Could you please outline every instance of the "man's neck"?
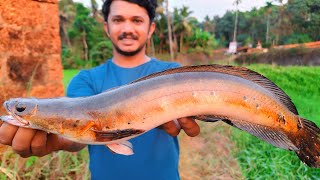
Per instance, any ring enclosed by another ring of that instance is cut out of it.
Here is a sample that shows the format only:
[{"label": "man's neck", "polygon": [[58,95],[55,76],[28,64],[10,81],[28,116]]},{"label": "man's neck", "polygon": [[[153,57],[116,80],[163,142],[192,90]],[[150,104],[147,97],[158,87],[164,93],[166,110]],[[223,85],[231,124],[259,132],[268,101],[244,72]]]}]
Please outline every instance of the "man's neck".
[{"label": "man's neck", "polygon": [[150,61],[151,58],[147,56],[146,55],[143,50],[142,53],[139,53],[133,56],[125,56],[120,54],[116,52],[113,53],[114,56],[113,57],[112,62],[121,67],[128,68],[130,68],[138,66],[147,62]]}]

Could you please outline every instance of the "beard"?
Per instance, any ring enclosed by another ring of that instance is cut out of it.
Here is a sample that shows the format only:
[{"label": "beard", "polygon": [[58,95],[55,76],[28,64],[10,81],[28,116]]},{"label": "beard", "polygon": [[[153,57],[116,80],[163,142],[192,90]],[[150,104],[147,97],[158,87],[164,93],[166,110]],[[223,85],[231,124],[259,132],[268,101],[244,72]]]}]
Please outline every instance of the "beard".
[{"label": "beard", "polygon": [[[133,56],[135,55],[142,51],[142,50],[145,46],[147,42],[145,42],[135,50],[131,51],[125,51],[123,50],[112,41],[113,46],[118,53],[124,56],[131,57],[129,56]],[[138,40],[139,38],[135,35],[131,33],[125,33],[125,32],[119,36],[118,39],[118,40],[122,40],[126,38],[130,38],[134,40]]]},{"label": "beard", "polygon": [[129,56],[133,56],[137,54],[142,51],[142,50],[144,47],[146,43],[143,44],[136,49],[137,50],[131,51],[125,51],[120,49],[119,46],[118,46],[114,43],[112,42],[113,45],[116,51],[120,54],[124,56],[131,57]]}]

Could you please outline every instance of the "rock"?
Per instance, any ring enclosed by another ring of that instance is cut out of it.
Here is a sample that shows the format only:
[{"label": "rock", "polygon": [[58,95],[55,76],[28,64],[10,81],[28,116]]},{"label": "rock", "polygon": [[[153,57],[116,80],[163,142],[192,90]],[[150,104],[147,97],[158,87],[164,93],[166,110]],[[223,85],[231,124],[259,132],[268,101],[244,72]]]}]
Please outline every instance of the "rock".
[{"label": "rock", "polygon": [[20,97],[35,97],[40,98],[64,96],[64,91],[62,82],[63,74],[60,55],[61,51],[61,46],[59,34],[58,0],[0,0],[0,71],[0,115],[5,113],[2,103],[9,98]]}]

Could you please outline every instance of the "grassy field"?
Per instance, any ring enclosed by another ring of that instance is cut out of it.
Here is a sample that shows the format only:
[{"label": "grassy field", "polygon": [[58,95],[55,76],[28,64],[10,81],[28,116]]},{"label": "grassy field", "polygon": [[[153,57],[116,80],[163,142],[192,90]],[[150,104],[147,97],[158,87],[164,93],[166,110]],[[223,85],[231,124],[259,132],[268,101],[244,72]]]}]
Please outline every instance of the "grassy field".
[{"label": "grassy field", "polygon": [[68,85],[72,79],[79,71],[80,70],[64,70],[63,73],[64,78],[63,79],[63,84],[65,88],[65,91]]},{"label": "grassy field", "polygon": [[[195,138],[189,138],[181,132],[180,139],[181,152],[180,165],[181,178],[186,180],[205,179],[320,179],[320,170],[312,169],[300,162],[295,153],[276,148],[251,136],[241,131],[221,123],[200,123],[201,127],[201,134]],[[86,150],[76,153],[59,152],[41,158],[33,157],[25,159],[19,157],[9,150],[2,153],[0,164],[0,180],[5,179],[51,179],[54,177],[61,179],[88,179],[89,175],[88,166],[88,154]],[[282,67],[262,65],[250,65],[249,68],[261,73],[272,80],[288,94],[296,105],[299,112],[302,117],[312,120],[320,126],[320,67]],[[69,83],[71,79],[79,70],[65,70],[63,82],[65,86]]]}]

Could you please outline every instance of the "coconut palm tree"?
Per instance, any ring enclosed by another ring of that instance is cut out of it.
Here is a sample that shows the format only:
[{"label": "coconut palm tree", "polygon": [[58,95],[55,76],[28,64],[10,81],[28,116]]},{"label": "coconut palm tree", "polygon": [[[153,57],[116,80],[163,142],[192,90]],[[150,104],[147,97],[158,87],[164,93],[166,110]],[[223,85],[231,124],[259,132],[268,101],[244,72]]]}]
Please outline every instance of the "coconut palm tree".
[{"label": "coconut palm tree", "polygon": [[237,33],[238,19],[238,12],[239,14],[238,5],[243,1],[241,0],[235,0],[234,3],[236,6],[236,15],[235,20],[234,31],[233,38],[233,42],[234,42],[238,41],[236,39]]},{"label": "coconut palm tree", "polygon": [[212,34],[216,33],[215,32],[215,27],[216,29],[215,25],[214,20],[210,19],[210,18],[207,14],[204,19],[203,26],[204,31],[209,32]]},{"label": "coconut palm tree", "polygon": [[180,9],[176,9],[175,7],[174,14],[174,33],[178,38],[179,36],[179,51],[181,52],[183,51],[184,39],[185,36],[188,35],[190,36],[193,28],[191,23],[190,23],[192,19],[190,16],[193,12],[189,10],[189,8],[185,6],[184,6]]},{"label": "coconut palm tree", "polygon": [[171,15],[169,11],[169,0],[167,0],[165,1],[166,7],[167,22],[168,28],[168,33],[169,41],[170,53],[171,61],[175,60],[174,59],[173,43],[172,36],[171,20]]},{"label": "coconut palm tree", "polygon": [[269,34],[270,30],[270,18],[272,11],[272,6],[273,6],[271,2],[266,2],[266,7],[265,5],[266,10],[267,18],[266,35],[266,44],[270,43],[269,42],[270,36],[270,32]]},{"label": "coconut palm tree", "polygon": [[96,1],[97,0],[90,0],[91,4],[92,17],[96,19],[97,19],[98,15],[98,5]]}]

